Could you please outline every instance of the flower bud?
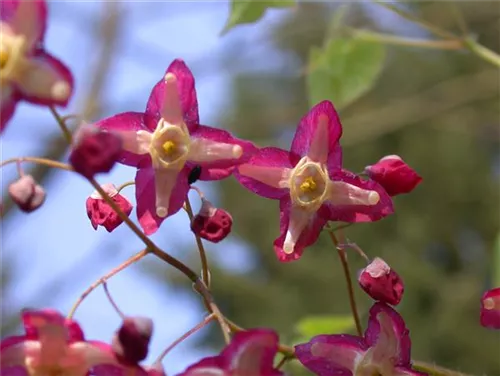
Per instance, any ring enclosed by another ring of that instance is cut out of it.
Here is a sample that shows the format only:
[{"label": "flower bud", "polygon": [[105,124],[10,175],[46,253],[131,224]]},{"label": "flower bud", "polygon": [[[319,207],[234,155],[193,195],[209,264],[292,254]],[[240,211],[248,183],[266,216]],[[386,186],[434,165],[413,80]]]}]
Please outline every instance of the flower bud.
[{"label": "flower bud", "polygon": [[122,139],[113,133],[91,129],[85,129],[81,133],[77,142],[69,158],[71,164],[76,171],[88,179],[93,178],[95,174],[109,172],[112,168],[120,156],[122,149]]},{"label": "flower bud", "polygon": [[193,219],[191,223],[191,230],[196,234],[202,238],[215,243],[219,242],[225,238],[231,231],[232,223],[232,218],[230,214],[221,209],[214,207],[212,203],[206,199],[202,197],[202,206],[198,214]]},{"label": "flower bud", "polygon": [[398,274],[393,270],[389,266],[385,261],[380,258],[376,257],[366,268],[362,269],[359,275],[358,281],[362,289],[371,297],[376,300],[393,305],[398,305],[401,301],[404,290],[404,285],[402,280]]},{"label": "flower bud", "polygon": [[112,345],[113,350],[118,357],[124,362],[130,364],[136,364],[147,357],[149,345],[153,330],[153,323],[151,319],[144,317],[126,317],[123,322],[122,325],[113,338]]},{"label": "flower bud", "polygon": [[161,363],[162,362],[156,362],[152,365],[147,367],[145,367],[148,376],[167,376],[165,371]]},{"label": "flower bud", "polygon": [[411,192],[423,179],[397,155],[389,155],[379,160],[376,164],[366,167],[365,171],[370,178],[380,184],[387,192],[391,196]]},{"label": "flower bud", "polygon": [[39,208],[45,200],[46,193],[43,188],[35,182],[34,178],[30,175],[25,175],[9,185],[8,192],[11,198],[22,211],[29,213]]},{"label": "flower bud", "polygon": [[498,287],[485,292],[481,300],[481,306],[480,321],[481,325],[487,328],[496,329],[500,329],[500,287]]},{"label": "flower bud", "polygon": [[[119,216],[101,196],[96,190],[86,199],[86,208],[88,216],[95,231],[99,225],[104,227],[109,232],[111,232],[120,225],[123,221]],[[119,194],[116,188],[113,184],[108,183],[101,186],[103,189],[128,217],[131,212],[133,207],[129,200],[125,197]]]}]

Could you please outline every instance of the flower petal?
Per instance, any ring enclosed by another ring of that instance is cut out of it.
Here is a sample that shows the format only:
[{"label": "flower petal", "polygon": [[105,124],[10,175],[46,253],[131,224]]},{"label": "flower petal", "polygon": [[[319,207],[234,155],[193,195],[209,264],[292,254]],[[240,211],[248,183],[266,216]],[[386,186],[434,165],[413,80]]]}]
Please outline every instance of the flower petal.
[{"label": "flower petal", "polygon": [[123,151],[118,161],[123,164],[135,167],[144,167],[150,165],[151,162],[149,154],[138,154],[139,150],[137,139],[137,132],[141,131],[145,132],[149,132],[146,124],[152,121],[152,118],[145,114],[137,112],[124,112],[99,121],[94,124],[97,127],[104,130],[115,131],[120,135],[123,141],[123,148],[131,151]]},{"label": "flower petal", "polygon": [[[199,123],[198,106],[197,97],[195,87],[195,81],[191,72],[182,59],[176,59],[171,63],[166,72],[166,74],[170,73],[174,74],[177,80],[177,89],[180,100],[184,120],[189,130],[194,131]],[[146,112],[158,120],[161,116],[165,95],[165,80],[163,77],[154,87],[148,100]],[[154,130],[152,127],[150,130]]]},{"label": "flower petal", "polygon": [[500,286],[489,290],[484,293],[481,299],[481,303],[480,322],[482,326],[487,328],[494,329],[500,329]]},{"label": "flower petal", "polygon": [[52,56],[44,52],[40,52],[27,61],[23,74],[16,77],[15,83],[18,89],[25,99],[35,104],[48,105],[57,105],[66,106],[72,94],[74,82],[72,74],[64,64]]},{"label": "flower petal", "polygon": [[396,311],[386,304],[378,302],[374,304],[370,310],[369,315],[368,327],[365,333],[365,341],[371,347],[372,355],[372,361],[378,364],[389,361],[395,366],[401,366],[405,367],[410,365],[411,342],[408,330],[402,317]]},{"label": "flower petal", "polygon": [[0,349],[1,351],[0,362],[1,372],[0,374],[3,375],[4,369],[8,369],[9,372],[15,372],[11,369],[16,369],[25,364],[25,356],[26,350],[29,346],[34,344],[34,342],[29,340],[24,336],[15,336],[13,337],[8,337],[2,340]]},{"label": "flower petal", "polygon": [[140,224],[145,234],[150,235],[156,232],[164,219],[180,210],[186,198],[189,189],[188,182],[188,171],[186,167],[178,173],[175,186],[173,188],[173,193],[170,197],[168,209],[168,215],[165,217],[159,217],[156,212],[155,170],[151,168],[138,169],[135,180],[136,184],[137,216]]},{"label": "flower petal", "polygon": [[[383,188],[378,184],[371,180],[364,180],[349,171],[343,170],[329,176],[333,183],[328,189],[332,189],[329,195],[329,200],[325,202],[330,211],[330,220],[347,222],[351,223],[356,222],[366,222],[375,221],[393,213],[393,206],[391,198]],[[378,196],[378,203],[371,205]]]},{"label": "flower petal", "polygon": [[307,155],[314,161],[322,163],[327,163],[333,167],[337,165],[338,170],[340,167],[341,150],[339,146],[339,140],[342,134],[342,125],[333,105],[330,101],[323,101],[315,106],[302,118],[296,131],[295,136],[292,142],[291,151],[298,156],[296,161],[291,162],[297,163],[299,159]]},{"label": "flower petal", "polygon": [[14,113],[17,103],[19,99],[18,95],[12,87],[5,86],[0,91],[0,101],[1,105],[0,114],[0,134],[6,126],[7,122],[10,120]]},{"label": "flower petal", "polygon": [[346,376],[352,376],[357,363],[362,359],[368,347],[364,342],[362,338],[350,335],[340,334],[342,335],[320,335],[312,338],[310,342],[301,344],[295,346],[295,354],[300,362],[307,368],[319,376],[327,376],[331,375]]},{"label": "flower petal", "polygon": [[26,370],[24,366],[9,366],[3,367],[3,365],[0,369],[0,375],[5,376],[29,376],[29,373],[27,369]]},{"label": "flower petal", "polygon": [[393,376],[430,376],[426,373],[420,372],[406,367],[395,367],[393,371]]},{"label": "flower petal", "polygon": [[[291,205],[290,197],[285,197],[280,200],[280,237],[275,240],[274,245],[274,249],[280,262],[286,262],[296,260],[300,258],[305,248],[313,244],[317,239],[322,229],[326,223],[328,211],[324,205],[316,212],[311,213],[305,212],[301,209],[295,208]],[[288,249],[285,251],[287,241],[294,243],[292,252]]]},{"label": "flower petal", "polygon": [[27,1],[23,0],[13,1],[5,1],[5,6],[3,0],[1,11],[7,13],[2,16],[2,20],[6,20],[16,34],[24,36],[30,49],[37,43],[43,39],[46,27],[47,11],[47,6],[45,1],[41,0],[37,0]]},{"label": "flower petal", "polygon": [[287,187],[289,173],[292,166],[289,159],[289,154],[287,151],[273,147],[267,147],[259,150],[253,155],[248,162],[237,167],[235,172],[235,176],[242,185],[251,191],[263,197],[274,199],[279,199],[289,195],[289,191]]}]

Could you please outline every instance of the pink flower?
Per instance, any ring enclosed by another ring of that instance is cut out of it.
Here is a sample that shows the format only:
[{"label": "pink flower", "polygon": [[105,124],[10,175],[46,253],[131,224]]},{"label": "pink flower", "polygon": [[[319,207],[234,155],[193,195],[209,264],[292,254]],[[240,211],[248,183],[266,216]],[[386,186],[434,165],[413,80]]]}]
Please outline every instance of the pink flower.
[{"label": "pink flower", "polygon": [[217,243],[226,238],[231,231],[232,223],[232,218],[230,214],[224,210],[214,207],[212,203],[205,198],[202,198],[202,205],[198,214],[193,219],[191,223],[191,230],[200,237],[212,242]]},{"label": "pink flower", "polygon": [[153,330],[153,323],[151,319],[143,317],[126,317],[114,337],[112,346],[114,351],[122,362],[133,365],[136,365],[147,357],[149,345]]},{"label": "pink flower", "polygon": [[124,151],[119,162],[138,168],[136,179],[137,216],[146,235],[156,232],[164,219],[180,210],[186,198],[189,189],[188,178],[191,170],[198,164],[201,168],[200,180],[218,180],[231,175],[235,165],[245,161],[248,153],[253,152],[254,147],[251,143],[233,138],[228,132],[205,126],[199,124],[198,107],[194,79],[191,72],[182,60],[175,60],[168,68],[163,79],[156,84],[152,91],[144,113],[132,112],[122,113],[100,121],[96,125],[103,129],[119,131],[124,140]]},{"label": "pink flower", "polygon": [[[123,221],[118,215],[101,196],[97,191],[94,191],[91,196],[86,199],[86,206],[87,214],[95,231],[99,225],[104,227],[109,232],[111,232],[120,225]],[[119,194],[116,188],[113,184],[109,183],[101,186],[103,189],[122,210],[129,216],[133,207],[129,200],[125,197]]]},{"label": "pink flower", "polygon": [[24,336],[10,337],[2,340],[0,347],[0,374],[4,376],[57,375],[86,376],[90,370],[94,376],[125,375],[125,371],[130,372],[126,375],[144,376],[148,375],[144,370],[138,367],[128,367],[120,363],[116,358],[110,346],[104,343],[93,341],[85,341],[82,330],[76,322],[66,319],[56,311],[47,310],[39,311],[23,311],[22,317],[26,333]]},{"label": "pink flower", "polygon": [[217,356],[205,358],[199,362],[191,366],[178,376],[201,376],[206,375],[229,376],[280,376],[284,374],[278,370],[274,369],[273,363],[278,350],[278,337],[276,333],[270,330],[258,329],[254,329],[248,331],[236,333],[233,338],[230,344]]},{"label": "pink flower", "polygon": [[423,179],[397,155],[389,155],[379,160],[376,164],[366,167],[365,171],[371,179],[381,184],[390,196],[411,192]]},{"label": "pink flower", "polygon": [[500,287],[497,287],[485,292],[482,297],[481,302],[481,310],[480,319],[481,325],[487,328],[496,329],[500,329]]},{"label": "pink flower", "polygon": [[43,188],[35,182],[34,178],[30,175],[25,175],[9,185],[8,192],[11,198],[22,211],[29,213],[39,208],[44,203],[46,194]]},{"label": "pink flower", "polygon": [[0,5],[0,88],[1,95],[0,126],[0,133],[14,113],[17,102],[23,99],[34,104],[47,105],[59,105],[66,106],[71,96],[73,89],[73,79],[69,69],[53,56],[44,51],[43,42],[46,27],[47,7],[45,1],[39,0],[26,1],[22,0],[1,0]]},{"label": "pink flower", "polygon": [[393,212],[392,202],[384,189],[375,182],[363,180],[351,172],[342,169],[342,154],[339,142],[342,132],[341,123],[331,102],[325,101],[313,107],[307,115],[302,118],[294,137],[290,153],[278,148],[268,147],[253,155],[248,162],[238,167],[236,177],[246,188],[266,198],[276,199],[280,200],[280,221],[281,235],[274,243],[275,250],[280,261],[289,261],[298,259],[305,248],[315,242],[321,230],[327,221],[361,222],[377,220]]},{"label": "pink flower", "polygon": [[362,289],[371,297],[376,300],[393,305],[398,305],[402,298],[404,291],[404,285],[401,278],[385,261],[380,258],[376,257],[369,265],[360,272],[358,281]]},{"label": "pink flower", "polygon": [[375,303],[370,310],[368,325],[364,337],[343,334],[337,335],[319,335],[313,338],[307,343],[295,346],[295,353],[299,361],[307,368],[319,376],[327,376],[336,375],[343,376],[376,375],[419,376],[427,375],[413,370],[411,366],[411,343],[408,330],[405,325],[403,318],[394,310],[384,303]]}]

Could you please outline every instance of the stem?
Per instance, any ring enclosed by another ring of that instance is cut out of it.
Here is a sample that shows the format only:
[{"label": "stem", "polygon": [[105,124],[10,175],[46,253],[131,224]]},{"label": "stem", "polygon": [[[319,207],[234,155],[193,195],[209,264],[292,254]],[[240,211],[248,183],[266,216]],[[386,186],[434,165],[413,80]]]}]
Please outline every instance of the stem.
[{"label": "stem", "polygon": [[73,306],[70,312],[67,317],[68,319],[72,319],[76,311],[79,306],[83,301],[92,291],[118,273],[141,259],[149,253],[148,249],[144,249],[138,253],[128,259],[117,267],[112,270],[104,276],[100,278],[87,288]]},{"label": "stem", "polygon": [[424,362],[418,361],[413,361],[413,368],[419,371],[425,372],[430,376],[471,376],[466,374],[456,371],[448,369],[432,364]]},{"label": "stem", "polygon": [[352,282],[351,275],[346,253],[343,248],[338,247],[338,242],[333,232],[328,232],[331,239],[338,252],[340,258],[344,273],[347,284],[348,293],[350,305],[354,321],[356,326],[357,332],[360,337],[363,336],[361,323],[360,320],[354,295],[354,291]]},{"label": "stem", "polygon": [[466,48],[484,60],[489,62],[498,67],[500,67],[500,55],[493,51],[477,43],[471,38],[465,39],[465,44]]},{"label": "stem", "polygon": [[204,327],[214,319],[215,317],[214,313],[209,314],[204,320],[191,329],[176,340],[161,353],[158,357],[154,363],[158,363],[162,361],[162,360],[170,351],[187,338],[196,332]]},{"label": "stem", "polygon": [[289,360],[291,359],[287,356],[285,354],[275,368],[278,370],[285,365],[285,363]]},{"label": "stem", "polygon": [[118,306],[112,297],[108,289],[106,281],[103,281],[102,284],[106,295],[109,301],[115,310],[122,319],[125,319],[126,316],[123,313],[119,308]]},{"label": "stem", "polygon": [[32,162],[54,168],[70,171],[74,171],[73,167],[67,164],[56,161],[50,159],[35,157],[18,157],[16,158],[11,158],[4,161],[0,163],[0,168],[12,163]]},{"label": "stem", "polygon": [[72,143],[72,135],[68,128],[67,127],[63,118],[59,115],[54,107],[55,106],[49,106],[49,108],[52,114],[56,120],[65,138],[69,145],[73,144]]},{"label": "stem", "polygon": [[129,186],[135,185],[135,181],[128,181],[130,182],[126,182],[120,185],[117,189],[118,193],[119,193],[125,188]]},{"label": "stem", "polygon": [[[207,288],[210,288],[210,284],[209,269],[206,254],[203,243],[200,237],[196,233],[195,236],[196,241],[199,252],[202,268],[202,277],[203,281],[207,286]],[[185,203],[185,208],[188,215],[190,221],[192,221],[194,216],[190,202],[189,197],[187,197]]]}]

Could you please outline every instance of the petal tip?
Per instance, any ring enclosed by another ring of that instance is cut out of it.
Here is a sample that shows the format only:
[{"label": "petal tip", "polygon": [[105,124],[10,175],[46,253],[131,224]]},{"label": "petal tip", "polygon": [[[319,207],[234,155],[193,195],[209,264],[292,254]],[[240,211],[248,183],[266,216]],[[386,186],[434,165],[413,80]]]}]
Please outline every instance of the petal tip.
[{"label": "petal tip", "polygon": [[67,101],[69,98],[71,94],[71,87],[69,83],[65,81],[58,81],[52,86],[51,91],[52,97],[57,101]]},{"label": "petal tip", "polygon": [[370,205],[374,205],[378,204],[380,200],[380,196],[378,192],[374,191],[373,191],[369,193],[368,198],[368,204]]},{"label": "petal tip", "polygon": [[156,213],[159,217],[163,218],[167,217],[168,213],[168,209],[164,207],[157,207],[156,209]]}]

